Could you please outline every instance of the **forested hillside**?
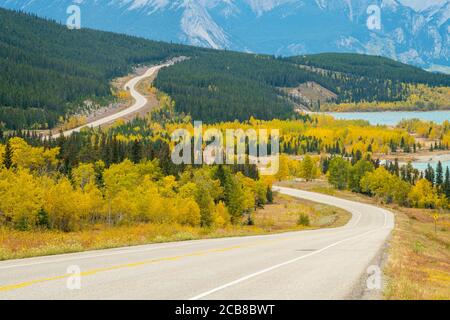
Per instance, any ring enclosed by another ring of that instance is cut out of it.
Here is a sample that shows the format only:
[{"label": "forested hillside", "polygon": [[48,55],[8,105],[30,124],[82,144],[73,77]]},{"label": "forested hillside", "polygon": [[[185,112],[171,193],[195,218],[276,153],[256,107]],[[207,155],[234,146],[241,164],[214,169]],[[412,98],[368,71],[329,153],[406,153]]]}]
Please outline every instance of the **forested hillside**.
[{"label": "forested hillside", "polygon": [[177,111],[191,114],[193,118],[207,122],[224,121],[237,119],[246,120],[253,116],[259,119],[286,118],[293,115],[293,104],[276,88],[294,85],[313,79],[320,80],[320,76],[293,66],[291,63],[286,63],[269,56],[238,53],[223,51],[214,51],[191,59],[183,63],[161,71],[156,79],[155,86],[169,95],[176,101]]},{"label": "forested hillside", "polygon": [[[159,89],[169,94],[177,103],[177,110],[191,114],[194,118],[209,122],[239,119],[246,120],[252,115],[259,119],[285,118],[292,115],[293,106],[297,101],[287,98],[286,93],[279,88],[294,87],[307,82],[314,82],[337,94],[337,98],[330,102],[334,103],[387,102],[407,101],[418,90],[411,84],[422,84],[427,87],[432,86],[450,86],[450,76],[432,73],[385,58],[362,55],[340,54],[329,54],[287,58],[278,58],[270,56],[235,53],[223,51],[212,51],[160,72],[156,84]],[[437,102],[426,108],[437,108]],[[430,99],[428,94],[427,101],[440,101],[437,99]],[[316,100],[306,106],[317,105]]]},{"label": "forested hillside", "polygon": [[[412,85],[417,83],[426,87],[420,90],[433,97],[433,86],[450,86],[450,76],[434,74],[383,58],[361,55],[329,54],[287,58],[278,58],[273,56],[204,49],[158,42],[122,35],[85,29],[79,30],[68,30],[65,26],[30,15],[0,9],[0,126],[9,129],[54,127],[59,117],[77,109],[86,99],[105,102],[112,100],[110,83],[112,79],[128,73],[136,64],[154,64],[174,56],[189,56],[188,60],[161,71],[155,83],[158,89],[170,95],[176,103],[176,111],[191,115],[195,119],[210,123],[220,121],[247,120],[253,117],[265,120],[276,118],[291,118],[299,102],[289,96],[283,88],[296,87],[303,83],[314,82],[336,94],[336,98],[328,102],[336,104],[413,101],[415,106],[421,98]],[[436,108],[444,98],[432,99],[427,108]],[[306,107],[322,107],[316,100],[317,106],[312,102]]]},{"label": "forested hillside", "polygon": [[384,57],[359,54],[345,53],[323,53],[311,55],[290,57],[286,59],[298,64],[310,66],[343,73],[372,78],[410,83],[418,83],[427,84],[433,86],[441,85],[450,86],[450,76],[442,74],[431,73],[419,68],[392,60]]},{"label": "forested hillside", "polygon": [[78,30],[69,30],[64,26],[29,15],[0,9],[0,121],[10,128],[29,127],[37,123],[42,127],[46,124],[50,127],[54,126],[59,116],[65,114],[68,109],[87,98],[105,98],[111,95],[109,82],[114,78],[128,73],[133,65],[143,63],[156,63],[169,57],[188,53],[192,50],[190,47],[143,40],[138,38],[115,34],[84,29]]}]

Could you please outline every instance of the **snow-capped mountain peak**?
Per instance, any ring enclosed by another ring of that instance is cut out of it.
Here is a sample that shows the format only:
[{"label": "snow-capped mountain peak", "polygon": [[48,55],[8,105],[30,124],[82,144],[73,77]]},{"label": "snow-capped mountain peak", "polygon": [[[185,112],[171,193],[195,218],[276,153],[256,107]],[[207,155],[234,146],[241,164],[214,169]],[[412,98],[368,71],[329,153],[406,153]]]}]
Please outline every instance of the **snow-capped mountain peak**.
[{"label": "snow-capped mountain peak", "polygon": [[251,8],[257,15],[258,16],[260,16],[266,12],[270,11],[279,6],[288,3],[296,2],[296,0],[246,0],[247,3]]},{"label": "snow-capped mountain peak", "polygon": [[[450,48],[449,24],[450,14],[450,0],[236,0],[78,0],[82,13],[82,26],[136,35],[152,39],[178,42],[214,48],[224,48],[236,50],[284,55],[337,51],[378,54],[406,62],[424,66],[439,65],[449,66]],[[28,11],[60,21],[65,21],[67,14],[66,9],[74,0],[0,0],[0,6]],[[371,19],[379,19],[379,28],[369,28],[367,21],[372,14]],[[374,11],[374,5],[380,9]]]},{"label": "snow-capped mountain peak", "polygon": [[185,0],[183,4],[184,10],[181,21],[181,28],[186,36],[186,40],[192,44],[200,46],[207,46],[216,49],[229,47],[230,43],[225,33],[215,22],[211,17],[205,6],[201,2],[205,1]]}]

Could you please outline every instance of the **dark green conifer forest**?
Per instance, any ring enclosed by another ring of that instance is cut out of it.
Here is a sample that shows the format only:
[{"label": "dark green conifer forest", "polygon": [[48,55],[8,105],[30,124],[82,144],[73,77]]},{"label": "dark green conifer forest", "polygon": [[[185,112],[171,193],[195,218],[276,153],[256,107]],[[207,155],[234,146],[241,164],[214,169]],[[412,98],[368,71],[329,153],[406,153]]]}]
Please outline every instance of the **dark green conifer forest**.
[{"label": "dark green conifer forest", "polygon": [[176,104],[176,111],[206,122],[247,120],[252,116],[259,119],[289,118],[294,117],[296,102],[280,88],[294,87],[309,81],[313,81],[337,94],[336,102],[404,101],[409,95],[407,83],[421,83],[433,86],[449,86],[450,76],[435,74],[385,58],[353,54],[327,54],[282,58],[272,56],[206,49],[147,40],[129,36],[87,29],[71,30],[62,25],[27,14],[0,9],[0,124],[7,129],[38,129],[55,127],[59,117],[78,109],[86,99],[105,104],[112,100],[111,79],[131,73],[133,66],[156,64],[176,56],[187,56],[188,60],[161,70],[154,85],[172,97]]}]

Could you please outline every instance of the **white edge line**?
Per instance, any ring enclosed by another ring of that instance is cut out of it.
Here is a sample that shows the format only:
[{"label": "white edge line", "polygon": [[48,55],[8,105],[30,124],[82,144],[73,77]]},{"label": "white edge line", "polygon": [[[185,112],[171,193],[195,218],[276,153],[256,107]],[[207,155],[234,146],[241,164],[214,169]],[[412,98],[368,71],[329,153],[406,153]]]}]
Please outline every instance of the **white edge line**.
[{"label": "white edge line", "polygon": [[[135,246],[106,249],[100,249],[103,250],[114,250],[116,251],[87,255],[82,255],[94,252],[96,250],[84,251],[55,255],[55,256],[67,256],[58,259],[30,262],[29,263],[0,266],[0,270],[15,268],[26,267],[36,265],[56,263],[68,261],[88,259],[102,257],[112,256],[132,253],[130,254],[165,249],[174,249],[198,244],[202,244],[205,240],[218,242],[225,241],[239,240],[244,238],[249,240],[254,239],[275,237],[276,238],[301,232],[302,234],[311,233],[319,231],[335,231],[339,228],[331,229],[320,229],[295,231],[284,233],[278,233],[263,235],[255,235],[240,237],[210,238],[212,239],[198,239],[187,241],[182,241],[182,243],[173,242],[160,246],[147,248],[145,247],[155,245],[155,243],[146,244]],[[38,257],[23,258],[26,259],[44,259],[52,256],[36,256]],[[2,260],[0,263],[7,263],[13,260]],[[134,247],[143,247],[145,248],[131,249]],[[77,255],[70,257],[66,255]],[[20,261],[21,259],[14,259]]]},{"label": "white edge line", "polygon": [[[354,209],[349,209],[342,205],[342,206],[332,202],[333,201],[325,201],[327,200],[322,201],[315,199],[310,198],[306,195],[319,195],[325,198],[331,198],[328,200],[336,199],[345,202],[349,203],[353,203],[355,201],[339,198],[324,194],[311,192],[309,191],[298,189],[277,186],[273,186],[273,190],[292,197],[314,202],[328,205],[337,207],[346,211],[352,214],[353,220],[352,218],[351,224],[348,224],[344,227],[351,228],[356,227],[359,223],[362,217],[362,213],[358,210]],[[386,212],[385,214],[385,225],[386,223]],[[296,192],[301,193],[296,195]]]},{"label": "white edge line", "polygon": [[198,300],[217,292],[227,288],[245,281],[249,279],[279,268],[284,266],[312,256],[320,253],[328,249],[336,246],[344,242],[362,237],[373,232],[382,230],[384,228],[376,228],[378,229],[368,231],[362,234],[345,239],[339,241],[325,247],[316,251],[293,259],[273,266],[254,273],[248,275],[233,281],[201,294],[189,299],[190,300]]},{"label": "white edge line", "polygon": [[[134,104],[127,108],[123,110],[106,117],[102,118],[96,120],[86,124],[63,132],[62,135],[64,136],[68,136],[75,132],[79,132],[85,128],[94,128],[99,126],[105,124],[115,121],[124,116],[126,116],[131,113],[139,111],[146,104],[135,109],[138,103],[137,98],[133,96],[136,100]],[[156,72],[165,67],[171,66],[173,64],[167,62],[160,65],[156,65],[151,67],[143,74],[135,77],[129,80],[124,86],[124,88],[129,87],[131,91],[135,91],[139,97],[144,97],[135,89],[135,85],[139,83],[143,79],[153,76]],[[60,133],[49,135],[53,138],[58,138],[60,135]],[[46,134],[43,138],[47,138]],[[110,119],[107,121],[104,119]]]},{"label": "white edge line", "polygon": [[[83,252],[78,252],[72,253],[77,256],[71,257],[64,257],[59,259],[55,259],[46,261],[37,261],[28,263],[0,266],[0,270],[15,268],[26,267],[30,266],[69,261],[102,257],[113,256],[123,254],[144,252],[162,249],[168,249],[181,247],[188,246],[194,244],[199,243],[203,240],[211,240],[215,241],[232,240],[239,239],[234,237],[225,237],[227,238],[207,239],[200,239],[182,243],[180,244],[173,243],[162,246],[146,248],[134,249],[122,248],[122,250],[113,252],[108,252],[97,254],[81,256],[78,256],[79,254],[83,254]],[[251,238],[253,239],[258,238],[275,237],[285,235],[285,233],[276,233],[278,234],[261,235],[257,235],[245,237],[243,238]],[[334,229],[318,229],[321,231],[335,231],[340,228],[336,228]],[[306,233],[319,231],[317,230],[307,230],[299,232]],[[385,228],[387,223],[387,215],[385,211]],[[45,258],[45,256],[40,257],[34,257],[29,259],[36,259]],[[8,259],[3,261],[0,261],[0,263],[4,262],[8,263]],[[362,214],[359,212],[359,219],[361,218]],[[147,244],[141,246],[147,246]]]},{"label": "white edge line", "polygon": [[[155,247],[141,249],[131,250],[126,249],[115,252],[111,252],[107,253],[82,256],[67,257],[59,259],[55,259],[47,261],[42,261],[32,262],[25,264],[8,265],[4,266],[0,266],[0,270],[7,269],[37,265],[55,263],[76,260],[86,259],[102,257],[111,256],[130,253],[137,253],[156,250],[161,249],[165,249],[176,248],[186,246],[191,243],[184,243],[179,245],[171,245]],[[33,257],[38,259],[40,258],[44,258],[47,256],[43,256],[39,257]],[[78,254],[84,252],[76,252],[72,254]],[[1,262],[8,262],[8,260],[4,260],[6,261]],[[104,249],[107,250],[109,249]]]},{"label": "white edge line", "polygon": [[[177,242],[169,242],[161,246],[146,248],[149,246],[157,245],[157,243],[142,244],[142,245],[115,248],[101,249],[98,251],[104,251],[115,250],[111,252],[97,253],[93,250],[83,251],[78,252],[66,253],[54,255],[55,259],[41,261],[37,261],[21,264],[14,264],[1,266],[2,263],[12,262],[14,260],[6,260],[0,261],[0,270],[5,269],[24,267],[36,265],[55,263],[101,257],[113,256],[123,254],[134,253],[138,253],[156,250],[177,248],[200,244],[202,244],[206,241],[212,241],[217,242],[239,240],[244,239],[248,240],[264,238],[268,239],[271,238],[278,238],[288,235],[288,236],[299,233],[303,234],[321,232],[334,232],[338,230],[344,231],[342,226],[341,228],[316,229],[310,230],[293,231],[261,235],[252,235],[240,237],[227,237],[221,238],[199,239]],[[19,259],[13,259],[18,261],[32,259],[43,259],[53,257],[51,256],[38,256],[34,257]],[[64,256],[59,259],[55,257]],[[94,253],[94,254],[89,255],[89,253]]]}]

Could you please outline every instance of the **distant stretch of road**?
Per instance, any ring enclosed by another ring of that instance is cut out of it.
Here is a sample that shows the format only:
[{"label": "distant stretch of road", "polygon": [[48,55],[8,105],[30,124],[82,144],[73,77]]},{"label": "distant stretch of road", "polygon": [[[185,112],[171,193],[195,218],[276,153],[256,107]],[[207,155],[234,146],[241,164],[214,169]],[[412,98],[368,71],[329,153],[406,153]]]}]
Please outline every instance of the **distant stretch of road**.
[{"label": "distant stretch of road", "polygon": [[[147,102],[147,99],[137,91],[135,87],[140,81],[144,79],[152,76],[163,67],[167,67],[176,62],[171,61],[166,63],[159,65],[151,67],[143,74],[135,77],[130,80],[124,85],[124,89],[130,92],[135,101],[133,105],[121,111],[102,118],[86,124],[76,128],[63,132],[63,136],[68,136],[75,132],[79,132],[82,128],[88,127],[95,128],[107,124],[131,114],[135,113],[145,106]],[[60,132],[52,135],[53,138],[56,138],[60,136]]]},{"label": "distant stretch of road", "polygon": [[[341,199],[330,196],[292,189],[276,187],[279,192],[296,197],[333,205],[347,210],[352,213],[352,218],[346,226],[338,228],[293,232],[261,236],[200,240],[139,246],[0,262],[0,299],[216,299],[337,299],[360,298],[362,280],[369,267],[382,249],[394,225],[392,212],[373,206]],[[76,290],[78,278],[71,275],[81,270],[80,288]]]}]

